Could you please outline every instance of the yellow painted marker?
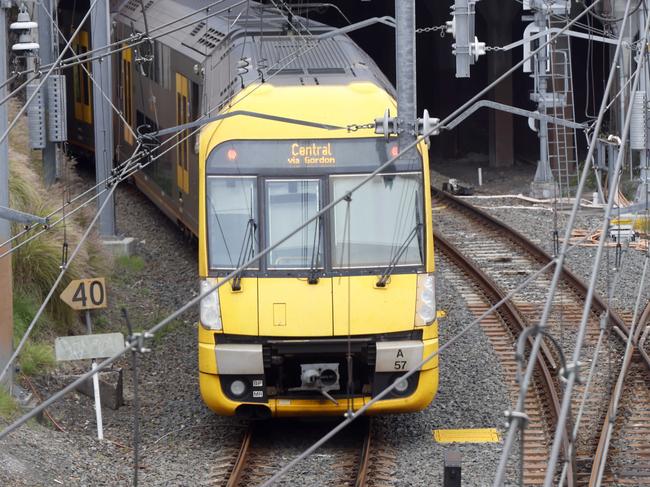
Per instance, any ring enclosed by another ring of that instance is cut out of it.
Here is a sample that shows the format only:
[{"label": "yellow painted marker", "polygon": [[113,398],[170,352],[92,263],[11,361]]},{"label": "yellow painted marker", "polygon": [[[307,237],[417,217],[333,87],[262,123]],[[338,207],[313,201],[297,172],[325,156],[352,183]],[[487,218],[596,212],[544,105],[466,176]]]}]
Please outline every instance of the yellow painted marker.
[{"label": "yellow painted marker", "polygon": [[441,443],[493,443],[501,441],[501,436],[495,428],[480,428],[476,429],[447,429],[433,430],[433,435],[436,442]]}]

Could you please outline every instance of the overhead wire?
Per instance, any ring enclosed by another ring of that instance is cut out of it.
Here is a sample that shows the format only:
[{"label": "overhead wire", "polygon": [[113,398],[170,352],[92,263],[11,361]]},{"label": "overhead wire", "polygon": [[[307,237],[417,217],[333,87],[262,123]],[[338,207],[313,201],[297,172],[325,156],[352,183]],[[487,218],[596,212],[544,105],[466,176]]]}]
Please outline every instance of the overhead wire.
[{"label": "overhead wire", "polygon": [[66,44],[64,48],[60,53],[55,62],[48,70],[36,87],[34,91],[9,124],[5,131],[0,136],[0,143],[4,142],[7,138],[12,129],[13,129],[36,96],[39,94],[40,90],[49,77],[58,66],[67,50],[70,48],[72,40],[76,37],[85,22],[93,11],[98,0],[92,0],[88,10],[74,33]]},{"label": "overhead wire", "polygon": [[61,269],[58,275],[42,303],[35,314],[17,346],[15,348],[11,356],[4,366],[0,374],[0,381],[2,380],[24,346],[36,323],[44,311],[46,306],[49,302],[69,267],[70,262],[74,259],[80,250],[83,244],[89,236],[92,229],[104,209],[111,200],[111,196],[117,187],[117,185],[113,185],[110,190],[109,193],[102,203],[81,237],[72,253],[69,257],[67,262]]},{"label": "overhead wire", "polygon": [[[532,282],[540,275],[546,272],[557,263],[557,259],[553,259],[539,269],[528,276],[509,293],[464,328],[436,351],[426,357],[409,372],[399,377],[387,388],[338,426],[336,431],[332,430],[328,435],[317,442],[319,446],[311,445],[314,449],[321,445],[359,416],[363,414],[370,406],[390,392],[401,380],[406,380],[421,367],[449,347],[476,325]],[[254,256],[241,266],[231,272],[218,283],[188,301],[173,312],[143,333],[143,337],[150,338],[193,306],[228,282],[235,276],[276,248],[346,198],[348,194],[352,194],[375,175],[371,174],[347,193],[329,204],[275,243],[267,247]],[[137,347],[137,341],[132,340],[125,342],[125,348],[98,364],[96,368],[85,373],[27,413],[13,422],[0,432],[0,440],[57,401],[84,381],[103,370],[117,360],[125,353]],[[401,156],[398,155],[380,166],[375,171],[382,171]],[[586,236],[569,247],[567,253],[577,248],[581,242],[589,238]],[[423,136],[412,143],[412,147],[424,140]],[[294,464],[300,459],[295,459],[290,466]]]},{"label": "overhead wire", "polygon": [[[543,335],[540,333],[535,337],[526,372],[520,385],[520,392],[515,410],[515,415],[511,420],[493,485],[497,487],[503,485],[506,468],[517,431],[521,425],[524,408],[525,397],[531,380],[534,366],[536,362]],[[541,329],[545,328],[554,299],[555,291],[557,287],[564,264],[566,250],[579,208],[579,201],[583,191],[589,167],[585,163],[576,193],[576,197],[574,203],[565,232],[565,236],[562,247],[558,255],[559,262],[553,275],[540,321],[537,326]],[[603,98],[597,119],[595,124],[594,131],[586,160],[591,160],[596,146],[595,141],[603,121],[607,99],[613,83],[616,70],[616,64],[615,60],[619,57],[622,47],[624,27],[619,37]],[[595,8],[600,2],[596,1],[578,16],[586,14]],[[559,440],[561,430],[557,430],[556,446],[559,448]],[[626,13],[629,9],[631,0],[627,0]]]},{"label": "overhead wire", "polygon": [[[266,79],[260,74],[253,82],[259,81],[268,82],[296,59],[304,55],[316,47],[317,43],[304,46],[284,56],[266,69],[271,70],[278,66],[281,66]],[[158,154],[145,164],[138,166],[133,166],[123,179],[132,176],[135,172],[148,166],[173,149],[182,142],[197,134],[203,127],[198,127],[180,140],[176,141],[171,147]],[[103,185],[109,185],[116,182],[115,176],[110,176],[96,184],[71,200],[70,204]],[[0,245],[0,247],[8,243],[16,240],[39,226],[40,224],[35,223],[27,226],[24,230],[13,236]],[[247,93],[233,102],[230,106],[230,109],[244,100],[262,86],[261,84],[254,87]],[[219,107],[215,106],[208,109],[207,113],[197,120],[205,119],[215,111]],[[61,221],[57,220],[56,222],[48,224],[49,225],[37,234],[41,235]],[[105,187],[85,203],[86,204],[94,200],[102,193],[109,190]],[[62,211],[62,208],[58,208],[45,216],[49,218]],[[0,258],[15,251],[18,246],[0,254]],[[175,139],[171,137],[159,143],[161,147]],[[137,162],[146,156],[140,154],[135,162]],[[120,166],[117,166],[113,172],[115,173],[119,170]],[[70,212],[75,213],[79,208]],[[21,245],[27,242],[21,242]]]},{"label": "overhead wire", "polygon": [[[233,275],[229,275],[226,279],[190,301],[166,318],[150,329],[149,332],[154,333],[164,326],[181,313],[188,309],[199,302],[203,298],[219,287]],[[281,244],[308,224],[315,218],[327,211],[329,211],[334,205],[338,203],[348,195],[344,195],[342,198],[327,205],[321,210],[311,219],[301,225],[283,239],[275,243],[275,247]],[[378,168],[366,178],[351,190],[347,194],[351,194],[399,157],[399,156],[392,158]],[[447,121],[460,111],[467,107],[476,99],[484,94],[486,90],[490,90],[491,86],[489,86],[476,95],[469,101],[450,115],[445,120]],[[71,390],[75,385],[75,381],[57,394],[61,394],[53,396],[41,405],[45,408],[55,400],[55,396],[60,397]],[[417,370],[417,368],[398,379],[389,387],[373,400],[378,400],[385,396],[395,385],[399,381],[405,379]],[[17,427],[24,423],[27,419],[24,417],[16,421],[1,433],[0,437],[3,437]],[[350,423],[356,417],[364,412],[372,402],[367,404],[361,409],[355,413],[354,417],[349,418],[337,427],[337,431],[344,428],[349,420]],[[87,374],[89,376],[105,367],[110,363],[123,354],[119,353],[101,363],[96,371],[92,371]],[[245,268],[252,263],[253,260],[257,260],[270,251],[273,247],[266,247],[268,248],[256,255],[254,259],[250,259],[242,268]],[[531,280],[539,274],[546,271],[552,264],[557,264],[556,260],[553,261],[531,276]],[[515,66],[513,69],[507,72],[495,81],[496,84],[520,66]],[[420,137],[409,146],[411,149],[425,137]],[[441,347],[440,352],[451,344],[451,341]],[[127,349],[133,348],[134,344],[129,343]],[[426,362],[429,360],[438,353],[426,358]],[[81,376],[78,380],[80,382],[86,378]],[[289,467],[300,459],[299,458],[286,467]],[[489,310],[485,313],[486,317],[492,310]],[[303,455],[309,454],[310,451],[305,451]],[[315,444],[312,448],[314,449],[319,445]],[[330,434],[334,434],[337,432],[333,430]],[[36,414],[36,410],[29,414]],[[539,48],[545,48],[545,44]],[[503,303],[499,302],[495,307]],[[521,285],[527,284],[528,280]],[[432,131],[438,128],[440,127],[435,127]],[[550,42],[554,39],[551,39],[547,42]],[[558,35],[563,31],[561,30]],[[510,295],[506,298],[509,299]],[[318,444],[322,444],[320,441]]]},{"label": "overhead wire", "polygon": [[[139,44],[147,41],[143,32],[110,43],[103,46],[94,48],[83,53],[67,58],[66,61],[71,61],[88,62],[92,60],[86,58],[108,49],[108,52],[100,55],[100,57],[115,53],[134,46],[134,44],[123,46],[122,45],[130,41]],[[185,20],[196,15],[201,15],[204,11],[229,0],[219,0],[202,7],[180,17],[167,22],[150,30],[150,34]],[[183,25],[176,29],[159,35],[151,39],[153,39],[161,37],[190,26],[205,19],[201,18]],[[210,14],[209,18],[224,12],[233,7],[241,4],[248,0],[243,0],[235,4]],[[51,66],[51,64],[46,64],[40,67],[46,68]],[[121,46],[116,50],[109,50],[111,48]]]},{"label": "overhead wire", "polygon": [[[122,113],[114,104],[93,76],[89,69],[86,67],[86,63],[80,63],[80,66],[98,90],[102,96],[110,105],[112,109],[118,117],[127,127],[134,137],[138,137],[133,129],[126,121]],[[42,9],[46,14],[58,33],[58,36],[66,43],[68,40],[55,21],[49,11],[45,7],[43,3],[41,2]],[[76,54],[75,49],[71,47],[70,51]]]},{"label": "overhead wire", "polygon": [[[616,194],[615,188],[617,188],[624,157],[624,150],[631,121],[633,99],[629,100],[622,133],[622,140],[610,186],[612,190],[606,207],[601,235],[605,235],[609,224],[609,220]],[[605,238],[599,240],[596,252],[587,296],[579,329],[573,356],[573,362],[577,364],[581,351],[586,330],[587,314],[592,301],[597,277],[600,267]],[[563,401],[558,420],[558,426],[565,424],[567,420],[572,391],[576,381],[576,372],[573,368],[569,373]],[[551,485],[552,479],[551,470],[557,460],[559,453],[558,439],[555,437],[545,481],[546,485]],[[639,60],[639,68],[635,74],[632,89],[634,93],[638,87],[640,70],[645,66],[646,56],[641,56]],[[643,35],[644,47],[650,27],[650,15],[649,15]],[[556,427],[556,436],[558,431]]]},{"label": "overhead wire", "polygon": [[[140,154],[140,143],[136,146],[131,157],[115,169],[113,171],[114,175],[118,171],[120,172],[112,183],[108,194],[90,223],[86,231],[70,256],[68,262],[74,259],[83,243],[87,238],[92,228],[120,182],[139,170],[152,163],[170,150],[188,138],[194,133],[201,129],[197,129],[193,133],[188,135],[183,139],[177,142],[161,154],[149,159],[145,165],[140,164],[132,170],[131,166],[136,162],[146,155]],[[20,341],[14,352],[0,373],[0,381],[4,377],[9,368],[19,354],[36,323],[42,314],[46,306],[64,275],[68,267],[66,265],[61,271]],[[0,258],[15,250],[11,249],[0,255]],[[18,248],[22,243],[14,247]],[[295,53],[298,56],[302,54]],[[95,197],[99,197],[98,193]]]},{"label": "overhead wire", "polygon": [[[583,344],[589,314],[594,294],[595,283],[600,266],[605,239],[601,238],[598,244],[594,261],[591,277],[573,354],[573,365],[568,372],[565,391],[558,419],[550,457],[546,473],[545,485],[550,486],[553,481],[555,467],[559,454],[561,433],[567,420],[572,391],[577,378],[577,366]],[[630,9],[631,0],[627,1],[625,15],[620,31],[620,35],[601,108],[598,119],[602,119],[602,109],[605,105],[605,100],[613,82],[616,65],[615,61],[619,56]],[[629,128],[631,117],[631,110],[628,110],[623,129],[622,138],[622,146],[617,159],[611,187],[616,188],[624,153],[623,149]],[[615,195],[611,194],[606,205],[604,217],[602,234],[605,235],[614,201]],[[552,285],[549,291],[549,295],[545,308],[545,315],[540,322],[540,327],[545,326],[546,311],[552,301],[555,289]],[[588,165],[584,168],[576,197],[581,195],[585,184]],[[570,217],[571,223],[567,228],[567,232],[571,230],[578,210],[574,207]],[[632,91],[634,92],[638,84],[640,69],[634,75],[634,81]],[[531,363],[535,361],[539,347],[535,347],[531,355]],[[643,36],[646,40],[650,22],[649,16]],[[640,68],[645,64],[645,56],[641,56],[639,63]],[[592,154],[595,147],[595,133],[590,151]],[[511,427],[508,437],[514,431]],[[562,254],[559,258],[563,260]],[[535,344],[540,340],[536,339]]]}]

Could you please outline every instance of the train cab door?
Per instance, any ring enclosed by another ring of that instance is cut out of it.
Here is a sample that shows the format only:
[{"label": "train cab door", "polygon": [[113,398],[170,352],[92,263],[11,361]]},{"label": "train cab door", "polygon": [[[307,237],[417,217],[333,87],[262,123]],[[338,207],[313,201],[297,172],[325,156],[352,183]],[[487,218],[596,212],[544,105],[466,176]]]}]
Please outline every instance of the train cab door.
[{"label": "train cab door", "polygon": [[[90,63],[87,62],[82,64],[76,64],[73,68],[73,83],[74,105],[74,117],[78,122],[82,122],[88,124],[92,124],[92,110],[91,106],[92,96],[92,88],[90,78],[88,74],[90,71]],[[72,45],[73,49],[78,55],[82,55],[89,51],[89,33],[83,30],[78,33]]]},{"label": "train cab door", "polygon": [[[190,142],[188,136],[190,132],[188,129],[178,132],[177,140],[178,144],[176,148],[177,160],[176,172],[177,178],[178,198],[181,203],[185,194],[189,194],[189,150]],[[189,123],[189,82],[186,77],[176,72],[176,124],[179,125]]]},{"label": "train cab door", "polygon": [[[322,219],[318,219],[268,253],[267,260],[267,269],[272,276],[258,279],[259,334],[269,336],[332,336],[332,277],[319,277],[323,267],[324,223]],[[268,179],[264,181],[265,213],[264,217],[267,244],[273,244],[318,211],[322,205],[322,182],[318,179]]]},{"label": "train cab door", "polygon": [[131,128],[134,124],[134,116],[132,92],[132,51],[129,47],[122,51],[121,70],[122,94],[122,109],[125,123],[122,130],[123,136],[123,140],[128,144],[132,146],[134,142],[133,134]]}]

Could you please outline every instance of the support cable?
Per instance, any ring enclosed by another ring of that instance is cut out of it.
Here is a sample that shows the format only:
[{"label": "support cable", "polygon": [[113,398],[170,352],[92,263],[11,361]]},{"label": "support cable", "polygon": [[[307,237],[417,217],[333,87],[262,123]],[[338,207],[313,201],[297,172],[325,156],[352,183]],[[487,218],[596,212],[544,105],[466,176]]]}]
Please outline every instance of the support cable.
[{"label": "support cable", "polygon": [[[565,257],[571,234],[580,207],[579,202],[582,195],[590,165],[585,164],[576,192],[576,196],[566,229],[563,243],[558,256],[558,264],[554,272],[540,322],[540,328],[544,328],[547,323],[553,303],[555,294],[564,266]],[[609,75],[593,133],[586,160],[591,160],[596,146],[596,140],[601,128],[607,103],[607,99],[612,87],[616,72],[616,61],[619,57],[621,52],[625,29],[624,25],[619,36]],[[541,345],[543,334],[538,334],[534,341],[527,369],[521,384],[515,412],[521,414],[525,407],[525,397],[532,378],[534,368]],[[520,422],[518,418],[514,417],[510,425],[493,485],[495,487],[500,487],[504,482],[507,465],[510,454]],[[558,429],[554,443],[557,447],[559,454],[559,437],[562,430]],[[583,11],[581,15],[590,12],[599,2],[594,2],[591,6]],[[631,0],[627,0],[626,7],[626,15],[629,11]],[[555,468],[550,466],[547,473]],[[565,29],[572,23],[568,23]],[[624,23],[628,22],[626,17]],[[591,289],[587,292],[592,293]],[[570,377],[574,377],[573,373]]]},{"label": "support cable", "polygon": [[[68,259],[68,263],[62,267],[59,274],[24,334],[9,360],[7,362],[0,373],[0,381],[1,381],[13,363],[24,346],[28,338],[36,323],[44,311],[46,306],[49,302],[69,267],[69,263],[74,259],[80,250],[83,244],[89,236],[92,229],[102,212],[109,202],[112,195],[117,187],[116,183],[110,188],[108,196],[101,205],[74,249]],[[124,170],[125,172],[128,168],[128,165]]]},{"label": "support cable", "polygon": [[38,95],[42,87],[53,72],[59,65],[64,55],[70,47],[73,39],[75,38],[90,15],[94,8],[98,0],[93,0],[88,9],[88,10],[75,31],[59,55],[56,61],[50,67],[45,75],[41,80],[30,97],[26,101],[19,111],[17,115],[14,117],[5,131],[0,137],[0,143],[4,142],[7,138],[11,130],[13,129],[36,96]]},{"label": "support cable", "polygon": [[[148,333],[153,334],[191,307],[230,280],[238,274],[306,227],[313,221],[325,214],[375,177],[405,154],[434,133],[438,127],[433,127],[430,131],[417,138],[406,146],[404,151],[396,156],[389,159],[364,178],[345,194],[328,204],[284,237],[249,259],[247,262],[227,275],[224,279],[208,290],[192,299],[176,311],[150,329]],[[29,326],[18,347],[0,374],[0,380],[4,376],[23,346],[35,324],[58,285],[67,267],[60,274]],[[105,206],[110,199],[110,194],[94,217],[69,259],[73,260]],[[101,363],[93,372],[100,371],[133,347],[131,342],[126,349]],[[12,424],[0,434],[0,439],[29,419],[22,418]],[[534,276],[545,270],[556,261],[552,260],[538,272]],[[384,397],[400,379],[397,379],[390,388],[378,397]],[[128,174],[129,164],[122,170],[122,175]],[[54,396],[44,403],[46,407],[54,401]],[[421,363],[424,364],[437,354],[433,354]],[[66,393],[71,390],[69,385],[61,391]],[[111,188],[111,195],[118,184],[114,184]],[[28,414],[38,414],[37,408]],[[530,279],[526,279],[522,284],[528,283]],[[404,378],[408,378],[412,373],[408,373]],[[502,304],[508,297],[497,304]],[[375,402],[370,401],[367,406]],[[139,150],[137,146],[135,153]]]},{"label": "support cable", "polygon": [[35,80],[42,75],[42,71],[38,71],[22,83],[10,93],[5,96],[1,101],[0,99],[0,105],[2,105],[14,97],[19,93],[30,83]]},{"label": "support cable", "polygon": [[[61,68],[68,68],[80,63],[90,62],[128,49],[136,47],[143,43],[152,41],[172,34],[178,31],[189,27],[195,24],[229,11],[233,8],[245,3],[248,0],[241,0],[240,2],[212,13],[199,19],[195,20],[161,33],[148,37],[143,33],[134,33],[129,37],[83,53],[67,58],[65,62],[61,64]],[[170,23],[150,29],[150,34],[163,28]],[[207,9],[204,7],[191,15],[198,15]],[[108,49],[108,51],[102,54],[95,54],[95,53]],[[179,22],[177,19],[171,23]],[[44,65],[45,68],[51,65]]]},{"label": "support cable", "polygon": [[[550,458],[545,480],[545,486],[550,487],[553,482],[553,471],[559,455],[560,444],[559,435],[567,420],[573,388],[577,380],[577,368],[572,368],[569,374],[561,408]],[[594,294],[600,267],[605,238],[601,238],[598,244],[587,295],[573,355],[573,363],[577,365],[581,352],[586,331],[587,323]],[[622,141],[616,162],[612,182],[610,188],[617,188],[624,157],[627,140],[631,122],[633,98],[629,99],[622,135]],[[616,194],[613,190],[606,207],[601,235],[605,236],[609,224],[609,220]],[[635,74],[632,89],[632,93],[637,90],[641,73],[646,60],[646,56],[640,56],[639,62],[639,68]],[[648,16],[643,34],[643,45],[645,50],[650,22],[650,16]],[[621,39],[625,30],[625,20],[621,29]],[[626,14],[629,10],[630,0],[627,1]],[[584,184],[578,189],[582,191]],[[587,178],[582,177],[581,183]],[[583,176],[587,174],[584,170]]]},{"label": "support cable", "polygon": [[[563,486],[568,472],[569,460],[573,456],[580,426],[591,390],[592,383],[595,376],[595,369],[600,357],[600,350],[602,346],[605,335],[608,331],[609,305],[611,302],[612,295],[617,286],[622,273],[622,264],[616,271],[608,295],[608,308],[600,318],[600,330],[590,367],[588,376],[582,396],[580,404],[569,440],[569,446],[558,484],[561,487]],[[628,255],[629,249],[628,245],[625,255]]]},{"label": "support cable", "polygon": [[[95,191],[102,185],[106,185],[106,188],[95,193],[91,198],[68,214],[71,214],[93,201],[106,191],[110,185],[119,183],[122,180],[131,176],[140,169],[143,169],[170,151],[174,149],[181,143],[198,133],[202,127],[198,127],[179,140],[175,141],[173,145],[155,156],[149,161],[143,165],[137,165],[132,167],[129,172],[122,176],[120,180],[116,179],[115,175],[110,176],[96,184],[70,200],[69,205],[88,194]],[[273,64],[269,69],[272,69],[284,61],[287,60],[282,66],[269,76],[266,81],[270,80],[283,70],[282,69],[310,51],[315,48],[316,44],[310,46],[300,48],[292,53],[285,56]],[[0,258],[12,253],[23,244],[44,233],[63,220],[60,219],[53,222],[36,234],[12,248],[0,254]],[[1,247],[21,237],[36,228],[39,224],[32,224],[0,245]],[[245,99],[262,86],[261,84],[252,89],[245,95],[241,98],[236,100],[230,107],[230,109]],[[207,113],[195,121],[199,121],[207,117],[219,107],[212,107]],[[63,210],[63,206],[49,213],[46,218],[50,218]],[[114,174],[125,164],[137,156],[134,154],[120,166],[116,167],[113,171]],[[166,145],[175,138],[169,138],[162,142],[160,146]],[[146,157],[146,154],[138,156],[140,160]],[[257,80],[263,81],[262,76],[258,76]]]},{"label": "support cable", "polygon": [[[151,328],[148,333],[153,334],[211,293],[233,278],[236,274],[258,260],[272,250],[283,243],[323,214],[329,211],[337,204],[369,181],[401,156],[401,153],[382,164],[344,195],[326,206],[286,236],[252,258],[241,267],[233,271],[221,281],[211,288],[192,299],[180,308]],[[397,379],[387,388],[365,405],[351,417],[342,422],[338,427],[316,443],[308,450],[292,461],[273,477],[273,481],[314,450],[368,409],[373,404],[390,392],[400,381],[408,378],[427,362],[454,343],[453,339],[441,346],[438,352],[434,352],[424,359],[421,364],[403,376]],[[116,360],[126,351],[131,350],[134,346],[134,342],[129,342],[124,350],[101,362],[95,370],[86,373],[47,400],[29,413],[17,420],[0,433],[0,439],[23,424],[29,419],[70,391],[77,385],[109,365]],[[522,283],[503,299],[466,327],[455,338],[461,336],[513,295],[556,262],[552,260]],[[448,121],[465,109],[521,66],[529,58],[526,58],[502,75],[458,109],[448,116],[444,121]],[[555,35],[539,46],[530,56],[534,55],[568,28],[583,15],[602,0],[596,0],[596,2],[570,22]],[[427,133],[408,144],[405,148],[404,154],[437,130],[438,124]],[[91,227],[99,215],[99,211],[91,223]],[[110,190],[114,191],[116,184]],[[569,246],[567,241],[564,246]],[[29,327],[33,327],[34,321]],[[6,369],[0,376],[4,375]],[[79,245],[73,254],[78,250]]]},{"label": "support cable", "polygon": [[626,365],[631,358],[635,345],[633,342],[636,327],[640,325],[638,322],[639,316],[641,298],[643,291],[643,284],[645,283],[648,267],[650,261],[648,252],[645,253],[642,275],[639,285],[632,322],[627,339],[625,351],[622,362],[622,366],[613,393],[613,401],[607,415],[609,421],[606,432],[601,457],[593,460],[599,462],[596,485],[601,485],[607,458],[611,438],[617,418],[618,407],[623,390],[623,385],[627,369]]},{"label": "support cable", "polygon": [[[112,109],[136,139],[137,135],[134,130],[126,121],[121,111],[117,108],[98,82],[95,79],[90,71],[86,66],[86,63],[80,63],[80,66],[101,94],[104,99],[109,103]],[[43,10],[49,18],[53,26],[55,26],[59,37],[66,43],[68,40],[55,21],[49,11],[45,8],[43,4],[41,3]],[[71,46],[70,50],[76,55],[77,53]]]}]

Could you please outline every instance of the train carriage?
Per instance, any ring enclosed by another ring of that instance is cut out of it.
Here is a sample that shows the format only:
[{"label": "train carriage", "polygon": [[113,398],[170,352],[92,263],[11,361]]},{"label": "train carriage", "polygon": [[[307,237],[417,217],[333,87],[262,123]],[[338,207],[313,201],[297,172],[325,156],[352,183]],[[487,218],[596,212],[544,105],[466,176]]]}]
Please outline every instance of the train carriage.
[{"label": "train carriage", "polygon": [[[202,301],[198,336],[200,389],[206,405],[220,414],[239,414],[253,417],[338,414],[357,409],[438,347],[427,147],[419,147],[415,162],[396,161],[328,213],[315,220]],[[200,1],[152,0],[144,4],[151,43],[122,51],[114,65],[117,100],[128,124],[150,130],[178,125],[211,114],[247,111],[342,127],[375,119],[388,108],[395,113],[394,90],[375,64],[349,37],[339,34],[317,40],[333,28],[302,17],[289,18],[277,9],[254,2],[223,1],[206,11]],[[169,216],[198,237],[200,289],[207,289],[261,250],[273,244],[333,200],[348,193],[364,177],[397,153],[396,140],[376,136],[371,129],[336,130],[239,115],[205,124],[199,132],[184,131],[163,143],[162,149],[185,139],[149,168],[134,177],[137,185]],[[374,413],[419,410],[432,401],[439,383],[436,358],[371,408]],[[113,21],[116,40],[146,32],[139,1],[123,2]],[[128,129],[116,119],[116,151],[121,161],[136,142]],[[182,28],[170,21],[187,18]]]}]

